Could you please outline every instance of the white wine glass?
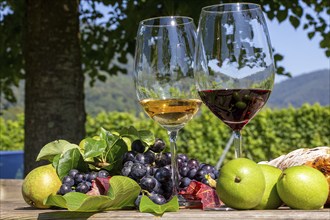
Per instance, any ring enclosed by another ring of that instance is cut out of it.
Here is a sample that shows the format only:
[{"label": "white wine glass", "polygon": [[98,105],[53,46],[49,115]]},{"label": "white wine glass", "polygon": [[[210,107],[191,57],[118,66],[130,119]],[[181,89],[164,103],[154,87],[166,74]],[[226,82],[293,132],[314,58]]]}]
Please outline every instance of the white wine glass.
[{"label": "white wine glass", "polygon": [[230,3],[208,6],[203,8],[200,16],[197,34],[197,43],[195,69],[195,78],[198,92],[203,102],[211,111],[216,116],[232,129],[234,138],[235,154],[236,157],[244,157],[242,150],[241,130],[259,111],[266,103],[270,95],[274,83],[275,67],[273,57],[271,44],[267,27],[260,5],[249,3]]},{"label": "white wine glass", "polygon": [[[171,168],[173,188],[171,197],[178,194],[178,180],[177,149],[176,142],[178,131],[186,125],[198,111],[202,103],[198,96],[194,80],[194,75],[193,71],[196,41],[196,29],[192,18],[181,16],[166,16],[147,19],[140,22],[137,34],[134,69],[134,76],[137,95],[139,102],[147,114],[149,116],[161,126],[167,130],[170,142],[171,162]],[[178,197],[181,205],[184,202],[182,197]]]}]

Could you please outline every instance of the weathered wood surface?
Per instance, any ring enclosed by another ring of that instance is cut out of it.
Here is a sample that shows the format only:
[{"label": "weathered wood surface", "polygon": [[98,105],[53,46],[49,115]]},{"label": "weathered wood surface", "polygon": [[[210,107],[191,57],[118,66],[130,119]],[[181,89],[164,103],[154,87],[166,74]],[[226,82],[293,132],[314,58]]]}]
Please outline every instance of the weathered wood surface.
[{"label": "weathered wood surface", "polygon": [[35,209],[27,205],[24,201],[21,194],[21,188],[22,180],[8,180],[0,179],[0,219],[21,219],[19,220],[31,219],[96,219],[100,220],[105,219],[119,219],[124,220],[135,219],[133,220],[142,219],[155,219],[168,220],[172,219],[189,220],[199,219],[197,220],[224,219],[228,219],[232,220],[237,219],[244,220],[251,219],[255,219],[259,220],[264,219],[290,219],[295,220],[304,219],[309,220],[313,219],[318,220],[330,220],[330,209],[314,210],[307,211],[301,210],[293,210],[284,208],[277,210],[259,210],[237,211],[204,211],[197,209],[182,209],[178,212],[166,213],[161,218],[147,213],[143,213],[133,210],[108,211],[97,213],[82,213],[70,212],[65,210],[55,209]]}]

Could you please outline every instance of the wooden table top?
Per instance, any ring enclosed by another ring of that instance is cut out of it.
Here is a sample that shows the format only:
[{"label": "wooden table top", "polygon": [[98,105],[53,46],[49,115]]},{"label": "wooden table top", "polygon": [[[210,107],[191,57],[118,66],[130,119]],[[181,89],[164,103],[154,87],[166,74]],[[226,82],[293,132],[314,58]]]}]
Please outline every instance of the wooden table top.
[{"label": "wooden table top", "polygon": [[203,211],[199,209],[181,209],[177,212],[166,212],[161,218],[148,213],[141,213],[135,210],[128,210],[108,211],[96,213],[84,213],[70,212],[66,210],[58,209],[36,209],[28,206],[22,198],[21,191],[22,180],[18,180],[0,179],[0,219],[18,219],[22,220],[29,219],[93,219],[101,220],[106,219],[119,219],[124,220],[135,219],[160,219],[168,220],[172,219],[189,220],[199,219],[197,220],[224,219],[259,219],[292,219],[296,220],[303,219],[309,220],[313,219],[318,220],[330,220],[330,209],[312,210],[293,210],[286,208],[275,210],[258,210],[236,211]]}]

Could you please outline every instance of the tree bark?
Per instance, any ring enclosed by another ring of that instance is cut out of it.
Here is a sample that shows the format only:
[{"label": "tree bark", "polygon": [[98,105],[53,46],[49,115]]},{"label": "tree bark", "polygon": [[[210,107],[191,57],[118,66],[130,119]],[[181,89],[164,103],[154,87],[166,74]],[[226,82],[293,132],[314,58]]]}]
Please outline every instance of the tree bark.
[{"label": "tree bark", "polygon": [[82,71],[79,32],[79,0],[57,0],[53,1],[37,0],[25,0],[25,7],[24,33],[23,37],[24,47],[23,53],[25,61],[26,84],[25,89],[25,124],[24,159],[25,175],[34,168],[44,163],[36,163],[35,160],[40,150],[45,144],[58,139],[64,139],[70,142],[78,144],[81,139],[85,136],[85,126],[86,116],[84,104],[84,93],[83,89],[84,79]]}]

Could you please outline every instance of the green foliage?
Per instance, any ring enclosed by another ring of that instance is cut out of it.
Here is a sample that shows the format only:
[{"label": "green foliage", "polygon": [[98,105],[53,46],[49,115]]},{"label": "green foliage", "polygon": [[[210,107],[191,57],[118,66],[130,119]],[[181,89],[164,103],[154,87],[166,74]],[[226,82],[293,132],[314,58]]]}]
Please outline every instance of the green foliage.
[{"label": "green foliage", "polygon": [[51,195],[43,202],[46,204],[51,206],[55,206],[68,209],[69,211],[82,212],[97,212],[105,210],[112,210],[133,208],[135,200],[139,194],[141,189],[139,185],[133,180],[127,177],[121,176],[114,176],[108,181],[111,186],[109,190],[108,195],[93,196],[81,193],[76,192],[72,192],[68,193],[63,196],[59,195]]},{"label": "green foliage", "polygon": [[22,150],[24,145],[24,116],[23,114],[19,114],[15,120],[11,119],[6,120],[2,117],[0,117],[0,150]]},{"label": "green foliage", "polygon": [[[319,146],[330,146],[330,107],[322,107],[317,104],[313,106],[306,104],[300,108],[296,109],[292,107],[285,109],[271,109],[267,108],[261,111],[242,131],[243,139],[243,147],[249,157],[256,161],[267,160],[280,156],[298,148],[309,148]],[[188,123],[185,128],[180,131],[177,143],[179,152],[187,153],[190,157],[194,157],[207,163],[215,164],[220,156],[231,134],[231,130],[205,108],[202,108],[201,113]],[[94,121],[94,125],[103,122],[103,126],[110,126],[106,129],[118,129],[122,126],[128,126],[132,125],[139,129],[150,129],[156,136],[164,139],[168,144],[168,140],[166,131],[150,119],[141,114],[139,117],[133,117],[129,114],[112,112],[107,114],[103,113],[94,118],[89,118],[87,125],[87,131],[93,130],[90,122]],[[234,150],[231,149],[226,158],[229,159],[234,158]],[[126,114],[128,120],[124,119]]]},{"label": "green foliage", "polygon": [[[101,0],[97,1],[81,1],[80,8],[81,50],[82,61],[85,74],[91,78],[90,84],[93,85],[97,80],[106,81],[106,75],[115,75],[119,73],[128,73],[127,68],[122,64],[128,64],[128,57],[134,54],[136,32],[138,27],[137,22],[147,18],[165,15],[182,15],[192,17],[197,25],[201,8],[207,5],[219,4],[219,1],[213,0],[207,0],[203,1],[195,0],[190,0],[188,5],[186,0],[148,1],[132,1],[122,0],[112,1]],[[12,1],[0,0],[0,94],[6,99],[11,102],[15,102],[15,95],[12,90],[13,86],[17,87],[20,80],[25,78],[23,67],[22,45],[24,44],[23,40],[22,31],[24,27],[24,10],[26,1]],[[326,56],[330,58],[330,42],[329,27],[330,1],[308,0],[279,0],[275,1],[271,0],[248,0],[251,2],[260,4],[267,17],[271,20],[276,19],[279,23],[288,20],[294,28],[302,27],[305,31],[307,36],[311,39],[316,36],[320,36],[319,46],[324,50]],[[275,61],[278,75],[290,75],[283,67],[278,64],[283,58],[278,52],[275,56]],[[234,2],[238,2],[231,0],[224,0],[223,3]]]},{"label": "green foliage", "polygon": [[[310,148],[320,146],[330,146],[330,106],[323,107],[318,104],[313,105],[305,104],[301,107],[296,109],[292,107],[284,109],[275,109],[265,108],[242,130],[243,140],[243,148],[251,159],[256,161],[269,160],[289,152],[298,148]],[[207,109],[203,107],[200,113],[181,130],[180,130],[177,142],[179,152],[186,153],[190,156],[207,163],[215,164],[220,156],[231,134],[230,129],[226,126]],[[99,129],[103,126],[106,130],[113,131],[118,131],[125,127],[133,126],[140,130],[150,130],[158,137],[164,139],[169,147],[167,132],[151,119],[142,114],[135,116],[129,113],[111,112],[107,113],[103,112],[94,117],[88,117],[86,128],[88,137],[92,137],[99,133]],[[0,141],[3,150],[13,149],[22,149],[23,143],[23,117],[19,117],[18,121],[0,119],[1,131]],[[234,149],[232,148],[228,153],[226,159],[230,159],[234,158]]]},{"label": "green foliage", "polygon": [[161,216],[166,212],[175,212],[179,210],[179,205],[178,198],[179,197],[175,196],[168,202],[164,204],[160,205],[156,204],[145,195],[143,195],[139,206],[139,210],[140,212],[151,213],[155,214],[157,216]]}]

